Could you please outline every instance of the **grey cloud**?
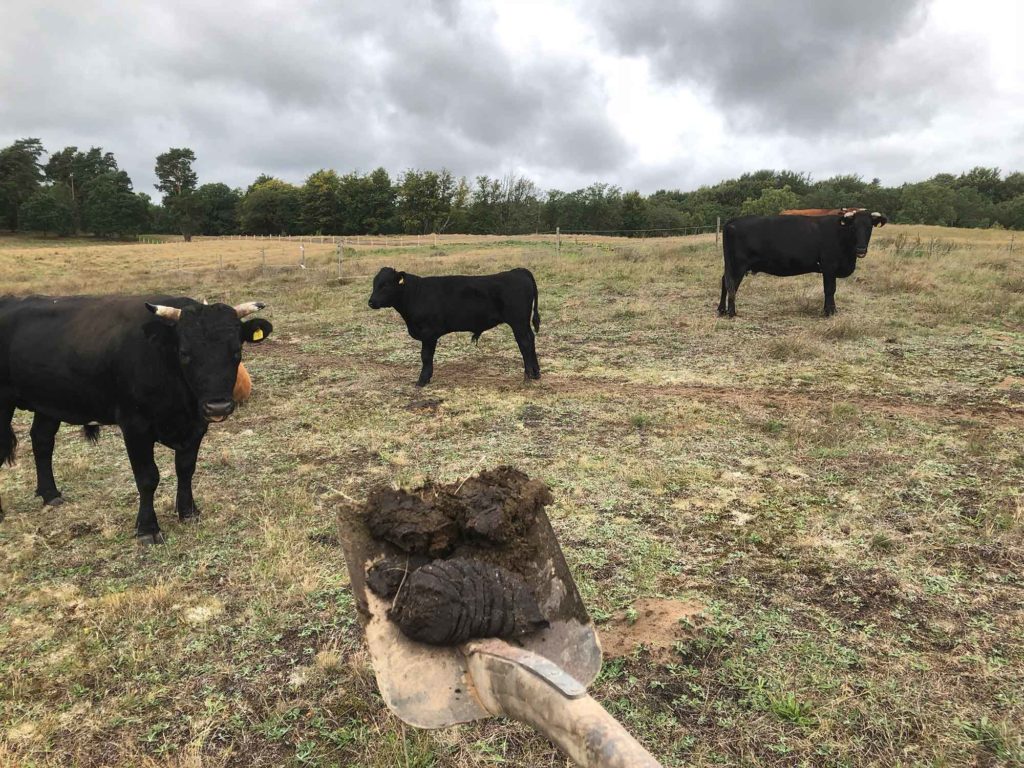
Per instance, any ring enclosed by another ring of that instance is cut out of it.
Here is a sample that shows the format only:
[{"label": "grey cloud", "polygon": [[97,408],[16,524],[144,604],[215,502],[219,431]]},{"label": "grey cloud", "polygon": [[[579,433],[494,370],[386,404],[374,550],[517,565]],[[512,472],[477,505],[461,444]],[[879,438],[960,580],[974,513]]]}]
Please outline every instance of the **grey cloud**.
[{"label": "grey cloud", "polygon": [[492,30],[497,18],[487,9],[450,0],[411,4],[363,0],[343,3],[309,0],[284,7],[262,4],[189,2],[168,7],[114,0],[87,3],[65,0],[42,7],[24,3],[5,12],[0,48],[0,141],[35,134],[53,151],[68,143],[112,150],[142,190],[151,189],[154,156],[171,146],[190,146],[196,151],[201,182],[219,180],[244,187],[259,169],[295,181],[321,167],[368,170],[381,164],[394,173],[408,167],[447,167],[457,174],[495,173],[530,161],[553,174],[580,163],[587,171],[611,173],[627,149],[605,113],[605,98],[595,74],[570,56],[521,61],[502,48]]},{"label": "grey cloud", "polygon": [[712,3],[680,3],[667,0],[645,0],[628,4],[607,0],[598,6],[597,21],[605,38],[625,54],[649,57],[657,77],[668,83],[685,83],[705,92],[736,130],[751,133],[813,135],[870,135],[914,124],[923,124],[948,105],[950,96],[959,97],[967,87],[981,88],[984,63],[959,40],[915,41],[913,35],[926,20],[927,0],[835,2],[816,0],[788,0],[773,3],[730,0]]},{"label": "grey cloud", "polygon": [[[970,37],[944,37],[926,24],[931,0],[845,2],[706,0],[684,3],[665,0],[566,0],[599,44],[512,54],[501,45],[492,0],[436,0],[413,4],[387,0],[297,0],[291,4],[193,0],[160,4],[143,0],[48,0],[44,3],[7,3],[0,21],[0,147],[19,137],[39,136],[52,151],[69,144],[112,150],[141,190],[152,193],[154,156],[172,146],[190,146],[197,152],[200,181],[246,186],[262,171],[296,182],[323,166],[340,171],[446,167],[458,175],[528,173],[540,186],[570,189],[598,180],[650,192],[660,187],[690,188],[759,167],[785,167],[826,175],[851,171],[892,183],[976,164],[1019,167],[1023,116],[1012,98],[995,94],[987,52],[970,50]],[[605,74],[618,55],[644,59],[665,91],[664,111],[654,119],[687,122],[670,111],[674,92],[696,94],[705,109],[692,132],[697,149],[668,150],[665,158],[653,158],[622,135],[610,115]],[[719,115],[724,116],[724,136],[716,136]]]}]

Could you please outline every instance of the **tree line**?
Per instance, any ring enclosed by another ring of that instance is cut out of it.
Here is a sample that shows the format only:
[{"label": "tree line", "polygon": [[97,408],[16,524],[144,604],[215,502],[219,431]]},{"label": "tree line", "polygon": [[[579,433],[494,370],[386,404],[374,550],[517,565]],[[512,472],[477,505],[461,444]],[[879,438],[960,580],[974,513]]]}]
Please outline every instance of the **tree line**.
[{"label": "tree line", "polygon": [[408,234],[451,233],[515,235],[554,230],[649,236],[714,225],[716,220],[749,214],[774,214],[786,208],[864,207],[886,213],[892,222],[968,227],[1024,228],[1024,172],[1004,174],[997,168],[976,167],[958,175],[941,173],[926,181],[890,187],[849,174],[814,182],[808,174],[789,171],[760,170],[691,191],[663,190],[647,195],[600,182],[575,191],[542,190],[531,180],[520,175],[457,177],[447,170],[407,170],[393,179],[383,167],[364,174],[321,169],[311,174],[300,186],[263,174],[244,190],[216,182],[199,185],[193,150],[173,147],[155,158],[158,200],[135,190],[127,173],[119,168],[114,154],[95,146],[83,152],[73,145],[48,154],[39,139],[26,137],[0,150],[0,228],[60,235],[89,234],[104,238],[131,238],[140,233],[176,233],[188,240],[194,235]]}]

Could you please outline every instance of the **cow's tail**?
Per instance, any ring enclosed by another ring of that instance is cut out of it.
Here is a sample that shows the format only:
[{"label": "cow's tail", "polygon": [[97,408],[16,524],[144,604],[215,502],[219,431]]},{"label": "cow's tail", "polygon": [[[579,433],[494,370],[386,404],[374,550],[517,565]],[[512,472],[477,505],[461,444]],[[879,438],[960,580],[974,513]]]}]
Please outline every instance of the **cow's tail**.
[{"label": "cow's tail", "polygon": [[101,429],[99,425],[93,424],[87,424],[82,427],[82,435],[86,441],[92,444],[98,443],[100,437]]},{"label": "cow's tail", "polygon": [[539,332],[540,323],[539,306],[539,296],[536,281],[532,273],[528,270],[525,270],[530,277],[533,287],[533,306],[532,321],[535,332]]},{"label": "cow's tail", "polygon": [[0,465],[4,464],[13,465],[15,461],[17,450],[17,438],[13,430],[11,422],[8,420],[0,424]]}]

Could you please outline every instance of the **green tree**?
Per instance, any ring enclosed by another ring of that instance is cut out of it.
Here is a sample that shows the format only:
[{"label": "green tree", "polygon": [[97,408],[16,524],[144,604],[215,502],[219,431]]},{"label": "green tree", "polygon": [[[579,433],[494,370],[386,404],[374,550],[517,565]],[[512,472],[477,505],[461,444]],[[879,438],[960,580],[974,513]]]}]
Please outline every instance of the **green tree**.
[{"label": "green tree", "polygon": [[838,175],[817,183],[805,194],[797,204],[790,207],[820,208],[867,207],[865,200],[870,188],[859,175]]},{"label": "green tree", "polygon": [[647,203],[638,191],[631,191],[622,196],[622,226],[632,237],[642,234],[636,230],[644,230],[648,227],[647,214]]},{"label": "green tree", "polygon": [[240,224],[243,232],[262,235],[298,234],[299,226],[301,206],[301,191],[299,187],[271,177],[261,177],[256,184],[250,187],[240,204]]},{"label": "green tree", "polygon": [[949,226],[956,218],[956,192],[952,187],[933,181],[903,185],[900,194],[900,207],[898,217],[900,223],[945,225]]},{"label": "green tree", "polygon": [[307,233],[317,233],[328,234],[341,232],[344,228],[342,209],[342,183],[336,171],[322,169],[310,175],[306,180],[301,190],[301,227]]},{"label": "green tree", "polygon": [[19,139],[11,145],[0,150],[0,221],[9,229],[18,229],[18,219],[20,206],[25,202],[40,188],[43,177],[42,165],[39,160],[45,151],[40,140],[35,138]]},{"label": "green tree", "polygon": [[73,206],[69,188],[61,183],[37,190],[19,208],[19,228],[24,231],[38,231],[44,234],[53,233],[63,236],[73,233],[75,229]]},{"label": "green tree", "polygon": [[1014,172],[1006,176],[1003,180],[999,197],[1002,202],[1010,201],[1019,196],[1024,194],[1024,173]]},{"label": "green tree", "polygon": [[963,174],[956,180],[955,185],[958,189],[971,188],[976,190],[991,202],[998,202],[1002,199],[1000,195],[1002,188],[1001,171],[997,168],[987,168],[978,166]]},{"label": "green tree", "polygon": [[186,242],[190,241],[200,222],[200,216],[194,196],[198,178],[192,166],[196,159],[194,152],[188,148],[172,148],[156,157],[155,173],[159,181],[155,186],[164,195],[163,202],[165,208],[178,227]]},{"label": "green tree", "polygon": [[1008,228],[1018,230],[1024,229],[1024,193],[999,204],[996,210],[996,218],[1000,224]]},{"label": "green tree", "polygon": [[466,190],[469,202],[463,205],[457,200],[456,209],[466,211],[460,226],[474,233],[491,234],[524,234],[539,229],[541,221],[541,192],[529,178],[510,173],[500,179],[482,175],[476,178],[476,185],[471,194]]},{"label": "green tree", "polygon": [[239,223],[239,208],[242,193],[222,183],[212,183],[199,186],[193,195],[198,221],[198,230],[201,234],[217,236],[231,234],[238,231]]},{"label": "green tree", "polygon": [[352,172],[340,179],[339,200],[342,234],[377,234],[398,231],[396,200],[396,191],[386,170],[380,167],[364,177]]},{"label": "green tree", "polygon": [[397,212],[403,232],[414,234],[423,234],[446,231],[451,223],[454,215],[459,212],[459,203],[464,205],[466,201],[459,196],[460,185],[449,171],[443,168],[440,172],[409,170],[404,173],[399,182],[397,192]]},{"label": "green tree", "polygon": [[146,222],[148,213],[148,199],[133,192],[131,181],[124,171],[112,171],[103,174],[92,180],[83,191],[84,200],[82,208],[83,220],[83,228],[98,237],[107,238],[126,238],[138,234]]},{"label": "green tree", "polygon": [[783,210],[797,208],[799,204],[799,196],[787,185],[780,189],[768,188],[763,189],[757,198],[749,198],[742,203],[741,210],[741,215],[749,215],[770,216],[777,215]]},{"label": "green tree", "polygon": [[967,186],[956,189],[954,199],[954,218],[951,222],[953,226],[969,228],[989,227],[994,217],[996,209],[991,199],[976,188]]},{"label": "green tree", "polygon": [[112,152],[103,152],[102,148],[92,147],[86,152],[80,152],[76,146],[69,146],[52,154],[44,167],[45,176],[52,183],[61,183],[69,188],[74,211],[75,230],[81,227],[82,217],[83,189],[93,180],[105,173],[118,171],[118,165]]}]

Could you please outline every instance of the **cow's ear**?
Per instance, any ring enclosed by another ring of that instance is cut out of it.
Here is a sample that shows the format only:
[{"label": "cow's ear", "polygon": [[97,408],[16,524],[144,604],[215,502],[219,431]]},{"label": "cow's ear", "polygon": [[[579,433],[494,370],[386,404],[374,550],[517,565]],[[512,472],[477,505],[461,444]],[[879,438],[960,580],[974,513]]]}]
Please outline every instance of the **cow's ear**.
[{"label": "cow's ear", "polygon": [[271,323],[265,319],[260,318],[241,323],[241,329],[240,334],[242,342],[253,343],[259,343],[272,333],[273,327]]},{"label": "cow's ear", "polygon": [[404,271],[402,272],[398,272],[397,275],[397,281],[399,285],[403,285],[405,280],[405,275]]}]

